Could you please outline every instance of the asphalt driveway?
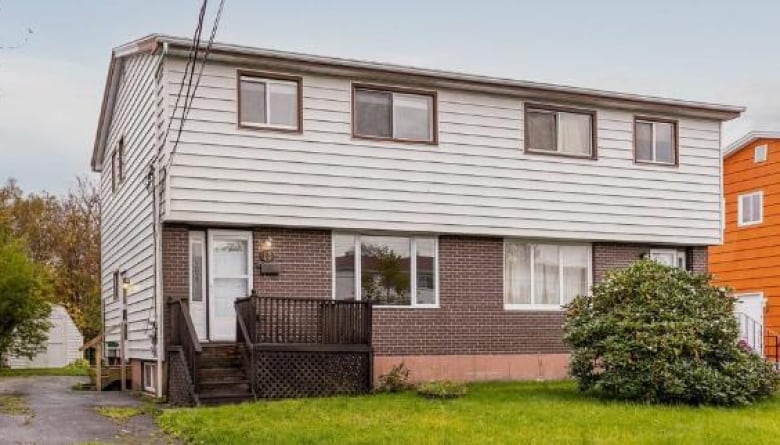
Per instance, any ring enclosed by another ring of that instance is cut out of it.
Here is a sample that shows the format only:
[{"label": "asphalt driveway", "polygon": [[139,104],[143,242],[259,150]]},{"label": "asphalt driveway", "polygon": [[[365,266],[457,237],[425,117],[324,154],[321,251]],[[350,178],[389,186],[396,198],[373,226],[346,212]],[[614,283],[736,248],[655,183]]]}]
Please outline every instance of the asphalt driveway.
[{"label": "asphalt driveway", "polygon": [[16,377],[12,378],[0,378],[0,394],[18,393],[32,410],[32,414],[20,415],[0,414],[0,444],[78,444],[88,442],[127,444],[161,444],[168,443],[158,430],[153,419],[146,415],[133,417],[125,423],[113,421],[95,412],[95,406],[120,406],[124,407],[139,406],[141,402],[129,394],[116,391],[108,392],[75,391],[70,388],[78,382],[87,381],[84,377]]}]

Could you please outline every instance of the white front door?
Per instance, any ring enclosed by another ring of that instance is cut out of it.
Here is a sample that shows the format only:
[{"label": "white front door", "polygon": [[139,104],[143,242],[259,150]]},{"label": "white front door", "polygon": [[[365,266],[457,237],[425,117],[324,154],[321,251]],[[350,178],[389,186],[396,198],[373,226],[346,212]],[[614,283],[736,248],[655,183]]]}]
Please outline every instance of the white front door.
[{"label": "white front door", "polygon": [[209,232],[209,334],[210,340],[219,341],[234,341],[236,321],[234,303],[237,298],[248,296],[252,288],[252,233],[247,231],[229,231],[215,230]]},{"label": "white front door", "polygon": [[189,298],[189,309],[195,330],[200,341],[204,341],[208,340],[208,333],[206,293],[206,237],[205,232],[190,231],[189,236],[190,291]]},{"label": "white front door", "polygon": [[[740,340],[744,340],[755,350],[760,353],[763,353],[763,340],[764,334],[763,330],[764,318],[764,298],[762,293],[752,293],[750,294],[739,294],[735,296],[736,299],[734,309],[739,322],[740,336]],[[739,314],[745,314],[741,317]]]}]

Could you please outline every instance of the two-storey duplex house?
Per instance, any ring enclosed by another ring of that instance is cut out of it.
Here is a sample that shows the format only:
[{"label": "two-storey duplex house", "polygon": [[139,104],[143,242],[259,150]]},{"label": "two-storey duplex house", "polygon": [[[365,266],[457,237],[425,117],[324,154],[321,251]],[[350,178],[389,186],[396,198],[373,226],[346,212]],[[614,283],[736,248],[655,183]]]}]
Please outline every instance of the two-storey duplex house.
[{"label": "two-storey duplex house", "polygon": [[756,131],[747,134],[728,145],[724,151],[723,171],[724,189],[724,240],[722,245],[712,246],[709,251],[709,267],[718,282],[733,289],[736,300],[735,310],[740,324],[742,339],[773,362],[780,362],[780,269],[780,240],[775,238],[780,220],[776,212],[778,202],[780,182],[780,132]]},{"label": "two-storey duplex house", "polygon": [[[613,269],[645,256],[695,270],[707,269],[707,246],[721,243],[721,122],[738,117],[741,107],[692,102],[215,43],[180,132],[181,101],[176,109],[189,54],[190,39],[152,35],[114,49],[91,165],[102,177],[103,302],[108,340],[120,341],[133,365],[134,385],[174,397],[238,397],[240,387],[259,395],[295,394],[295,389],[278,390],[291,381],[346,387],[338,373],[371,379],[403,361],[414,379],[510,379],[563,377],[569,355],[561,340],[562,306]],[[234,302],[254,290],[259,297]],[[243,370],[230,373],[225,362]]]}]

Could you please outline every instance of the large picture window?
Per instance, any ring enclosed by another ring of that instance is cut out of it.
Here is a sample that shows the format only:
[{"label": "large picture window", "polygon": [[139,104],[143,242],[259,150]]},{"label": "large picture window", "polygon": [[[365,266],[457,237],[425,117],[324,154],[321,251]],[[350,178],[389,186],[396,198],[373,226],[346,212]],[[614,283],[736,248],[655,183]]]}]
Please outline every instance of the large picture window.
[{"label": "large picture window", "polygon": [[558,309],[563,305],[569,303],[575,296],[587,294],[591,281],[591,255],[590,246],[579,245],[534,244],[521,241],[505,240],[505,306],[509,309]]},{"label": "large picture window", "polygon": [[379,306],[437,307],[438,303],[437,275],[438,267],[437,242],[436,238],[378,235],[333,234],[334,297],[338,299],[353,300],[368,300]]}]

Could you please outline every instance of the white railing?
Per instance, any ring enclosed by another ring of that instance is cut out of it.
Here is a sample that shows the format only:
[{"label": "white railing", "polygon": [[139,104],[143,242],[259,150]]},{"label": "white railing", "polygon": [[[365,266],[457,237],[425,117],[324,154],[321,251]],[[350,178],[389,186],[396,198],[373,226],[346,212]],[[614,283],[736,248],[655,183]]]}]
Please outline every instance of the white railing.
[{"label": "white railing", "polygon": [[744,341],[757,353],[763,357],[765,355],[764,344],[764,329],[763,325],[743,312],[736,312],[739,327],[740,339]]}]

